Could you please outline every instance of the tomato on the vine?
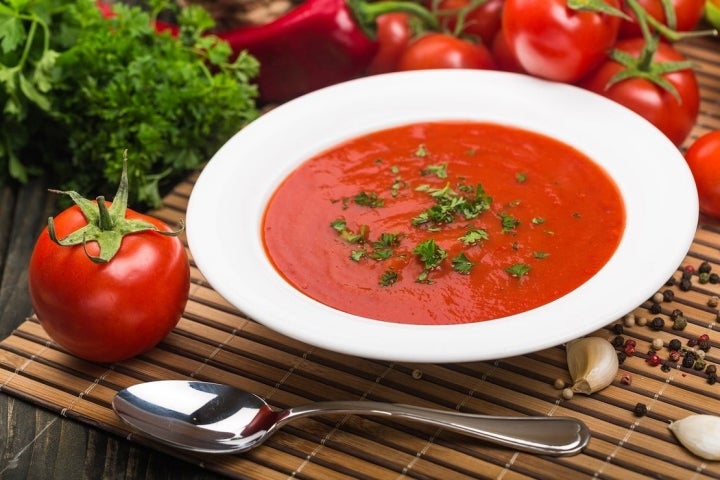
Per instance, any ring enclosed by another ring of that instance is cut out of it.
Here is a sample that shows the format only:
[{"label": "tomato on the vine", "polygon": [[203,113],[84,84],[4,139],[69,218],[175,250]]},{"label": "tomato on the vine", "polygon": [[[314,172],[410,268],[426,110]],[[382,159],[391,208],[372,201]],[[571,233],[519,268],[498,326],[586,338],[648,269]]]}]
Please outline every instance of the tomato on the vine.
[{"label": "tomato on the vine", "polygon": [[[699,111],[700,100],[699,87],[694,71],[689,64],[684,68],[662,73],[662,65],[671,62],[685,63],[685,57],[669,44],[660,42],[652,58],[652,64],[647,66],[650,70],[638,70],[636,76],[630,76],[611,84],[609,81],[628,68],[616,60],[609,58],[583,80],[581,86],[611,99],[629,108],[642,116],[658,128],[676,145],[681,145],[695,124]],[[634,59],[639,59],[646,45],[646,41],[642,38],[619,40],[615,49]],[[652,68],[659,68],[654,73],[668,83],[677,95],[670,90],[648,79],[648,75],[652,73]]]},{"label": "tomato on the vine", "polygon": [[433,5],[442,25],[449,31],[461,36],[473,36],[489,47],[500,28],[504,0],[441,0]]},{"label": "tomato on the vine", "polygon": [[708,132],[695,140],[688,148],[685,153],[685,158],[693,175],[698,192],[700,211],[715,218],[720,219],[720,130]]},{"label": "tomato on the vine", "polygon": [[494,61],[488,49],[481,44],[473,43],[445,33],[428,33],[418,38],[410,44],[400,59],[397,70],[414,70],[448,68],[494,69]]},{"label": "tomato on the vine", "polygon": [[[532,75],[561,82],[573,83],[579,80],[604,59],[616,41],[620,22],[620,17],[610,13],[570,9],[567,0],[505,0],[502,21],[502,28],[505,34],[505,39],[523,69]],[[617,0],[608,0],[605,4],[619,13],[619,4]]]},{"label": "tomato on the vine", "polygon": [[179,321],[187,301],[189,289],[189,263],[185,249],[176,232],[156,218],[127,209],[127,178],[124,172],[115,200],[109,206],[102,197],[95,201],[86,200],[74,192],[61,192],[69,195],[76,204],[50,219],[47,226],[38,237],[29,264],[29,288],[32,304],[39,322],[55,342],[77,356],[91,361],[112,362],[124,360],[149,350],[162,340]]},{"label": "tomato on the vine", "polygon": [[403,12],[392,12],[378,16],[376,20],[376,38],[378,45],[378,50],[367,69],[367,73],[371,75],[395,71],[400,58],[409,44],[412,37],[412,28],[410,22],[410,15]]},{"label": "tomato on the vine", "polygon": [[[663,0],[636,0],[639,6],[660,23],[673,29],[679,32],[686,32],[695,29],[702,17],[705,5],[705,0],[671,0],[670,5],[673,10],[675,18],[674,26],[669,24],[663,4]],[[641,31],[635,15],[627,2],[623,2],[622,10],[630,17],[630,20],[624,18],[621,23],[619,35],[620,38],[626,38],[637,37],[641,35]]]}]

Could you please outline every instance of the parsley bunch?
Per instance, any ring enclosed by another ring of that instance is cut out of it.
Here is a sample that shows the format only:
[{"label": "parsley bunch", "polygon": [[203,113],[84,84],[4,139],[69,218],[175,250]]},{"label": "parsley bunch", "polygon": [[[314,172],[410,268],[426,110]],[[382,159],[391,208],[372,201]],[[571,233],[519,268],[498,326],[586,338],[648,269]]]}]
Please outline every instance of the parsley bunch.
[{"label": "parsley bunch", "polygon": [[160,192],[200,166],[234,133],[256,117],[256,87],[250,83],[258,72],[258,61],[243,52],[235,60],[227,43],[205,33],[213,27],[213,20],[201,7],[193,6],[181,10],[177,16],[180,30],[176,36],[156,31],[152,24],[159,13],[174,6],[166,0],[151,0],[147,10],[118,3],[114,5],[112,18],[105,18],[93,0],[0,0],[0,182],[16,181],[25,182],[32,175],[46,174],[63,189],[93,194],[110,189],[119,182],[125,148],[129,151],[128,168],[132,205],[153,208],[161,203]]}]

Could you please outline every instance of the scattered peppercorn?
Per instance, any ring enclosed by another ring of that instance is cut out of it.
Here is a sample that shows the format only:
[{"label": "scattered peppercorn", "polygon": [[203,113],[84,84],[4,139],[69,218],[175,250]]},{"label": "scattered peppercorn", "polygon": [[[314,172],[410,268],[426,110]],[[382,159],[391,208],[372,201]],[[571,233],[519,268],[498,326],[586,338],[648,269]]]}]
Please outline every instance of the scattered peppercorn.
[{"label": "scattered peppercorn", "polygon": [[662,292],[662,297],[664,302],[669,302],[673,301],[675,296],[673,291],[669,289],[667,289]]},{"label": "scattered peppercorn", "polygon": [[654,338],[651,344],[651,348],[656,351],[660,350],[663,348],[664,344],[663,340],[660,338]]},{"label": "scattered peppercorn", "polygon": [[651,301],[655,303],[659,303],[663,301],[664,300],[664,296],[663,293],[659,292],[657,292],[651,297]]},{"label": "scattered peppercorn", "polygon": [[701,351],[706,352],[708,352],[712,346],[710,341],[708,340],[702,340],[698,342],[698,347]]},{"label": "scattered peppercorn", "polygon": [[686,352],[685,356],[683,358],[682,362],[682,366],[686,368],[691,368],[694,364],[696,360],[696,357],[694,353],[690,352]]},{"label": "scattered peppercorn", "polygon": [[710,263],[706,261],[703,261],[699,266],[697,271],[699,272],[697,273],[710,273],[712,269],[712,267]]},{"label": "scattered peppercorn", "polygon": [[640,417],[644,417],[647,413],[647,406],[643,403],[637,403],[634,408],[633,412],[635,416]]},{"label": "scattered peppercorn", "polygon": [[682,345],[680,340],[676,338],[673,339],[668,342],[668,349],[671,350],[679,351],[681,349]]},{"label": "scattered peppercorn", "polygon": [[676,350],[671,350],[668,355],[668,359],[671,361],[676,363],[680,361],[681,357],[680,351]]},{"label": "scattered peppercorn", "polygon": [[624,363],[627,357],[627,354],[623,351],[618,351],[617,354],[618,359],[618,363],[621,365]]},{"label": "scattered peppercorn", "polygon": [[635,315],[631,313],[627,314],[623,317],[623,325],[626,327],[631,328],[635,325],[636,321],[635,319]]},{"label": "scattered peppercorn", "polygon": [[709,375],[715,374],[717,373],[717,369],[716,365],[712,364],[711,364],[707,366],[705,372]]},{"label": "scattered peppercorn", "polygon": [[712,295],[714,296],[710,296],[707,301],[707,305],[710,307],[717,307],[720,302],[720,297],[716,296],[718,295]]},{"label": "scattered peppercorn", "polygon": [[566,384],[564,380],[559,378],[554,381],[554,388],[558,389],[556,390],[561,390],[565,388],[566,386]]},{"label": "scattered peppercorn", "polygon": [[659,317],[655,317],[651,320],[649,325],[651,329],[655,331],[659,331],[663,329],[665,325],[665,322],[663,318],[658,316]]},{"label": "scattered peppercorn", "polygon": [[636,318],[636,324],[639,326],[644,327],[647,323],[647,318],[642,316]]},{"label": "scattered peppercorn", "polygon": [[713,284],[717,284],[720,283],[720,275],[719,275],[716,273],[710,273],[709,278],[709,283]]},{"label": "scattered peppercorn", "polygon": [[714,385],[717,381],[717,376],[715,373],[714,375],[708,376],[707,381],[708,384],[710,385]]},{"label": "scattered peppercorn", "polygon": [[689,338],[687,342],[687,346],[692,347],[690,348],[697,346],[698,342],[697,338]]},{"label": "scattered peppercorn", "polygon": [[681,315],[675,316],[672,319],[673,323],[672,325],[672,329],[680,331],[685,329],[687,325],[687,319],[683,316],[685,315],[679,314]]},{"label": "scattered peppercorn", "polygon": [[652,351],[647,355],[646,362],[646,363],[650,365],[651,366],[656,366],[660,364],[661,362],[659,355],[653,351]]},{"label": "scattered peppercorn", "polygon": [[698,280],[700,284],[707,284],[709,281],[710,274],[708,273],[700,273],[698,276]]},{"label": "scattered peppercorn", "polygon": [[689,279],[682,279],[679,285],[679,289],[682,291],[687,291],[691,290],[692,286],[691,280]]},{"label": "scattered peppercorn", "polygon": [[704,370],[706,368],[707,362],[702,358],[697,358],[693,366],[694,370],[700,371]]},{"label": "scattered peppercorn", "polygon": [[620,335],[616,335],[618,336],[613,337],[611,341],[612,345],[616,348],[620,348],[624,345],[625,341],[624,337]]},{"label": "scattered peppercorn", "polygon": [[570,388],[564,388],[562,391],[562,396],[565,400],[569,400],[573,398],[574,394],[573,390]]},{"label": "scattered peppercorn", "polygon": [[621,383],[622,383],[626,385],[630,385],[632,382],[632,376],[630,373],[626,372],[621,377]]},{"label": "scattered peppercorn", "polygon": [[623,352],[628,356],[633,356],[636,350],[636,342],[631,339],[627,339],[623,347]]},{"label": "scattered peppercorn", "polygon": [[612,325],[612,330],[614,334],[618,335],[622,335],[624,332],[623,325],[619,323]]},{"label": "scattered peppercorn", "polygon": [[664,372],[669,372],[672,368],[673,364],[672,366],[671,362],[664,361],[663,363],[662,361],[661,370]]},{"label": "scattered peppercorn", "polygon": [[661,313],[662,309],[661,305],[658,303],[653,303],[648,309],[651,314],[657,314]]},{"label": "scattered peppercorn", "polygon": [[671,276],[665,283],[665,286],[671,286],[675,285],[676,281],[674,277]]},{"label": "scattered peppercorn", "polygon": [[683,273],[691,275],[695,273],[696,270],[694,266],[692,265],[685,265],[687,266],[683,267]]}]

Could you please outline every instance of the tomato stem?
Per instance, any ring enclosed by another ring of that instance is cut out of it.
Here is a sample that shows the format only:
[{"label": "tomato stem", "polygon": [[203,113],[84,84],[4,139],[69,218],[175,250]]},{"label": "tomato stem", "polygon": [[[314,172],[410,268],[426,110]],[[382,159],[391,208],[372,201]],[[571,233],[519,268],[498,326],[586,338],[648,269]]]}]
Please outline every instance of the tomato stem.
[{"label": "tomato stem", "polygon": [[96,198],[98,209],[98,226],[100,230],[105,231],[112,230],[114,227],[114,222],[112,217],[106,205],[104,196],[100,196]]}]

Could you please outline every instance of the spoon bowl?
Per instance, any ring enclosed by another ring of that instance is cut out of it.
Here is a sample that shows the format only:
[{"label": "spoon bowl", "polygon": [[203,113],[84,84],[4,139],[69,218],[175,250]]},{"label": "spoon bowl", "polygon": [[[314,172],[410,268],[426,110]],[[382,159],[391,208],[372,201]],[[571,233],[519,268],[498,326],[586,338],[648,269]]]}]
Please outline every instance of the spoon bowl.
[{"label": "spoon bowl", "polygon": [[491,443],[527,452],[551,455],[570,455],[578,453],[585,447],[591,435],[584,422],[570,417],[507,417],[470,414],[398,404],[369,401],[328,401],[282,410],[272,408],[259,396],[223,384],[194,381],[168,380],[141,383],[118,392],[112,402],[113,409],[122,420],[135,429],[167,445],[187,450],[208,453],[235,453],[249,450],[261,444],[280,428],[291,420],[316,415],[347,414],[392,417],[425,423],[475,437]]}]

